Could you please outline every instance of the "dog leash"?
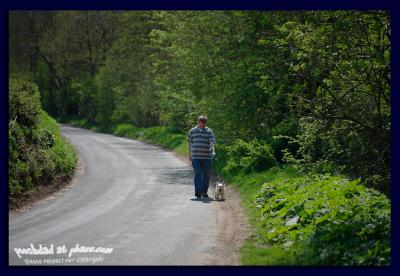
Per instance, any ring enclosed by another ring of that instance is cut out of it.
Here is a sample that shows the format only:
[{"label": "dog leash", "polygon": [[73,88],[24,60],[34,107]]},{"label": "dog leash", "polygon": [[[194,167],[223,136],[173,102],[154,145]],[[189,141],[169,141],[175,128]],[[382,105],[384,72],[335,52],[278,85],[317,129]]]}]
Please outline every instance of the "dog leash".
[{"label": "dog leash", "polygon": [[222,180],[219,173],[218,164],[216,156],[215,158],[214,156],[213,160],[216,161],[216,165],[215,168],[216,166],[217,180],[218,182],[222,182]]}]

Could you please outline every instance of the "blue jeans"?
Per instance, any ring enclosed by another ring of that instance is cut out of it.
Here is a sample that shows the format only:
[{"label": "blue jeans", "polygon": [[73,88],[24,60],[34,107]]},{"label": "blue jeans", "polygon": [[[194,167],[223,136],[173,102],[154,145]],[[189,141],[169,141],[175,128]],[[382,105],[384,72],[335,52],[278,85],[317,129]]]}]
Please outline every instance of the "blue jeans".
[{"label": "blue jeans", "polygon": [[194,179],[195,193],[198,193],[207,194],[207,193],[209,186],[209,175],[211,160],[209,159],[192,159],[192,165],[194,169],[195,175]]}]

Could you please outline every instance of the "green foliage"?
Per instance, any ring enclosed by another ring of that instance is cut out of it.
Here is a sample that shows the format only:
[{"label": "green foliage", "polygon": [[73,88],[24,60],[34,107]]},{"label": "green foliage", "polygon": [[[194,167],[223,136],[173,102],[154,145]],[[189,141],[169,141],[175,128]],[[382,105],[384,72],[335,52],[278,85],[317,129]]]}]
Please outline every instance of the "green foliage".
[{"label": "green foliage", "polygon": [[33,142],[44,148],[50,148],[54,146],[55,142],[54,134],[47,129],[34,129],[33,132]]},{"label": "green foliage", "polygon": [[182,151],[183,144],[187,146],[186,140],[186,136],[180,132],[180,130],[174,127],[163,127],[139,128],[129,124],[118,124],[114,129],[113,133],[120,136],[123,136],[148,142],[168,148],[173,150],[179,147],[180,153],[187,153],[187,150]]},{"label": "green foliage", "polygon": [[54,143],[52,147],[48,151],[50,161],[51,159],[54,163],[54,167],[48,177],[55,179],[60,178],[69,178],[73,174],[75,166],[77,161],[77,157],[74,149],[62,136],[60,131],[59,126],[55,120],[42,111],[40,117],[39,125],[38,127],[47,131],[51,133],[54,138]]},{"label": "green foliage", "polygon": [[249,173],[253,171],[259,171],[266,170],[276,165],[276,161],[272,153],[268,144],[264,144],[256,140],[250,142],[246,142],[240,139],[238,139],[231,145],[228,148],[227,157],[228,155],[228,162],[224,168],[225,172],[229,174],[245,174]]},{"label": "green foliage", "polygon": [[40,100],[40,95],[38,89],[36,85],[30,82],[12,78],[13,79],[9,79],[9,116],[10,120],[18,122],[28,127],[32,127],[36,125],[38,120],[39,113],[41,109]]},{"label": "green foliage", "polygon": [[237,179],[234,184],[242,190],[257,183],[255,192],[247,193],[247,202],[252,210],[255,224],[258,230],[256,235],[242,248],[244,262],[250,264],[257,260],[258,264],[311,265],[390,265],[390,202],[386,196],[376,191],[359,184],[359,180],[351,181],[339,175],[335,176],[315,174],[293,174],[293,166],[280,170],[274,170],[263,174],[253,175],[245,179]]},{"label": "green foliage", "polygon": [[286,118],[278,123],[275,127],[271,129],[270,133],[270,137],[268,140],[275,157],[279,162],[283,162],[284,151],[293,154],[291,155],[296,155],[299,147],[298,144],[293,142],[299,133],[299,126],[298,121],[294,118]]},{"label": "green foliage", "polygon": [[72,101],[71,105],[78,109],[79,115],[87,120],[89,124],[94,124],[95,120],[96,112],[96,103],[95,99],[96,95],[96,88],[97,88],[95,84],[94,79],[89,76],[82,76],[75,79],[71,82],[70,86],[70,92],[73,96],[69,97],[71,98],[73,97],[75,98],[70,100]]},{"label": "green foliage", "polygon": [[70,124],[77,127],[86,128],[90,128],[91,125],[89,123],[87,119],[73,119],[69,121]]},{"label": "green foliage", "polygon": [[137,138],[140,136],[142,129],[140,128],[138,128],[130,124],[119,124],[114,128],[113,133],[119,136],[122,136],[136,139]]},{"label": "green foliage", "polygon": [[199,114],[208,114],[210,126],[218,137],[221,144],[229,145],[238,139],[265,141],[269,144],[276,160],[282,163],[299,161],[304,163],[334,164],[339,171],[351,177],[362,177],[363,183],[390,194],[391,135],[390,130],[390,48],[391,26],[387,11],[126,11],[100,11],[22,12],[10,12],[10,70],[12,74],[32,79],[39,85],[43,107],[53,116],[63,121],[72,119],[85,121],[78,124],[88,128],[94,126],[109,133],[117,124],[132,124],[139,127],[173,126],[184,132],[194,124]]},{"label": "green foliage", "polygon": [[10,119],[8,132],[9,146],[9,195],[11,200],[17,200],[18,196],[38,185],[45,185],[70,177],[73,173],[76,162],[76,155],[73,149],[61,136],[59,128],[55,120],[50,117],[40,108],[39,93],[37,87],[33,84],[25,81],[14,79],[10,79],[10,87],[9,91],[10,99],[9,105]]},{"label": "green foliage", "polygon": [[349,121],[335,122],[328,125],[324,120],[316,119],[309,117],[303,117],[299,122],[300,128],[300,132],[296,137],[291,139],[293,144],[299,145],[297,153],[297,161],[292,158],[293,152],[285,151],[286,155],[284,159],[290,162],[299,162],[307,164],[317,167],[324,171],[334,171],[346,174],[352,177],[362,176],[363,183],[380,190],[390,196],[390,186],[386,186],[390,181],[390,169],[385,162],[377,162],[385,152],[377,152],[375,147],[371,143],[367,141],[368,138],[360,134],[360,128]]},{"label": "green foliage", "polygon": [[173,149],[180,145],[182,143],[186,141],[186,136],[173,127],[153,127],[151,128],[147,128],[144,130],[139,138],[143,140],[152,142],[153,143],[163,146],[167,148]]},{"label": "green foliage", "polygon": [[150,32],[153,28],[157,28],[157,21],[154,20],[153,11],[146,12],[125,12],[120,14],[121,26],[125,26],[116,40],[110,48],[104,64],[99,70],[95,78],[98,89],[96,97],[97,109],[96,123],[102,125],[109,124],[113,125],[121,123],[130,123],[142,127],[149,127],[158,124],[158,107],[157,94],[155,94],[153,73],[151,68],[152,60],[155,50],[150,44]]}]

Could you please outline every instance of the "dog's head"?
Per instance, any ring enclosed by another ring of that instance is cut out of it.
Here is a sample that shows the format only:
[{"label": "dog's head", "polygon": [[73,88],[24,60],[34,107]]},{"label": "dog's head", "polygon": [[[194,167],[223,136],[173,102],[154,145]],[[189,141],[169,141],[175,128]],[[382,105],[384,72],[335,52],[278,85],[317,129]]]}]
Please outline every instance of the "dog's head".
[{"label": "dog's head", "polygon": [[218,191],[223,191],[225,187],[224,183],[220,182],[217,182],[216,187]]}]

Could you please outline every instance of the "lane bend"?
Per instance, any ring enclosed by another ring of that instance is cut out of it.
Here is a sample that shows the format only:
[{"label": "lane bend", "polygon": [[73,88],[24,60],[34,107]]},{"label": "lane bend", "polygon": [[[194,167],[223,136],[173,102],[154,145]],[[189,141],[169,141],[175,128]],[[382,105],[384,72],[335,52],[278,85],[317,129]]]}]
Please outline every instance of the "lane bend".
[{"label": "lane bend", "polygon": [[[24,255],[19,259],[13,248],[27,248],[32,244],[37,248],[41,244],[45,246],[57,246],[66,245],[67,249],[77,245],[114,248],[111,254],[87,253],[75,253],[74,257],[104,257],[102,261],[94,264],[99,265],[200,265],[212,263],[218,233],[215,202],[193,200],[193,170],[189,165],[169,152],[152,145],[138,141],[69,126],[61,125],[62,133],[76,149],[85,163],[85,170],[78,183],[55,198],[39,204],[24,212],[11,214],[9,218],[9,265],[26,265],[25,259],[39,259],[45,256]],[[67,256],[54,254],[45,258],[58,258]],[[83,265],[77,262],[72,265]],[[87,266],[92,263],[82,263]]]}]

